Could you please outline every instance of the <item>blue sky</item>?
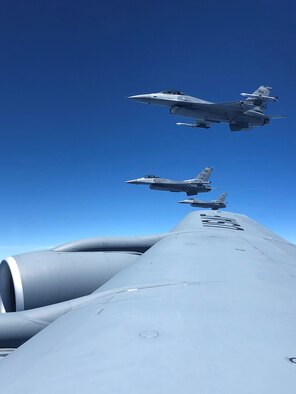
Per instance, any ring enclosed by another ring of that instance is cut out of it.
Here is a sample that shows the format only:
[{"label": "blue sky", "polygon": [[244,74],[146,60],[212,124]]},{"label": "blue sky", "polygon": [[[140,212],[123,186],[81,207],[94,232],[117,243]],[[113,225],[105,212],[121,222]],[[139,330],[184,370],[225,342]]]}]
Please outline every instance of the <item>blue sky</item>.
[{"label": "blue sky", "polygon": [[[228,191],[228,210],[246,214],[290,240],[296,243],[296,215],[294,210],[296,157],[295,152],[295,102],[296,30],[294,20],[295,10],[292,1],[225,1],[110,1],[105,3],[93,0],[25,1],[2,1],[0,13],[1,66],[0,78],[0,116],[1,138],[0,257],[24,251],[47,247],[75,239],[100,235],[146,234],[167,231],[193,209],[176,203],[185,195],[152,191],[143,187],[124,184],[125,180],[151,173],[177,179],[191,178],[207,165],[214,166],[212,182],[215,189],[204,198],[214,198],[223,191]],[[217,125],[206,131],[174,126],[181,118],[171,116],[165,108],[141,105],[124,98],[130,95],[176,88],[195,96],[213,101],[239,100],[241,91],[253,91],[261,84],[273,85],[273,94],[280,96],[280,101],[269,105],[268,113],[288,115],[287,119],[275,120],[268,126],[245,133],[230,133],[227,125]]]}]

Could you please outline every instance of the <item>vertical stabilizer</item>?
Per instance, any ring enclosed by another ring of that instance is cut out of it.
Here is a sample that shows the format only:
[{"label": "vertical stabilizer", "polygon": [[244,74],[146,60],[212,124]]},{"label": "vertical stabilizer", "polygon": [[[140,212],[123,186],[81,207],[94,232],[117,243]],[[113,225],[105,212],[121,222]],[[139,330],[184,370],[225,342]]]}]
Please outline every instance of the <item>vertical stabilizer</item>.
[{"label": "vertical stabilizer", "polygon": [[[253,102],[255,106],[255,110],[263,113],[267,106],[268,96],[269,98],[272,89],[271,87],[265,86],[262,85],[252,93],[252,97],[249,97],[245,100],[247,101],[251,101]],[[255,96],[258,96],[258,100],[257,98],[254,99]],[[260,98],[261,96],[262,98],[262,99]]]},{"label": "vertical stabilizer", "polygon": [[196,176],[196,179],[202,182],[207,182],[209,179],[213,170],[213,168],[211,167],[206,167],[205,169]]},{"label": "vertical stabilizer", "polygon": [[270,93],[272,89],[271,87],[265,86],[261,85],[263,86],[261,86],[252,93],[253,95],[260,96],[270,96]]},{"label": "vertical stabilizer", "polygon": [[224,203],[227,195],[226,191],[225,193],[222,193],[220,197],[218,199],[219,202]]}]

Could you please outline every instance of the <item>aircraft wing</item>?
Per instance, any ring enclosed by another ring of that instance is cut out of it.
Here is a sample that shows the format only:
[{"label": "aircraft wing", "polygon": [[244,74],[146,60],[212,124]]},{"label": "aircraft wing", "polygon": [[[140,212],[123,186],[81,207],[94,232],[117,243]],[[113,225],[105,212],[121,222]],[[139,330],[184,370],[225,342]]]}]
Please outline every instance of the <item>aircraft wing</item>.
[{"label": "aircraft wing", "polygon": [[102,393],[106,394],[197,393],[243,394],[260,393],[278,394],[284,390],[290,393],[296,392],[295,368],[296,318],[296,247],[260,226],[245,216],[226,212],[214,214],[204,210],[190,214],[166,236],[153,246],[134,263],[123,270],[93,294],[96,298],[64,315],[0,362],[1,392],[6,394],[19,393]]},{"label": "aircraft wing", "polygon": [[242,111],[255,107],[251,104],[242,105],[242,101],[236,101],[234,102],[210,103],[201,103],[187,102],[183,102],[176,105],[179,107],[189,108],[193,110],[207,110],[215,112],[218,111],[235,111],[244,112]]}]

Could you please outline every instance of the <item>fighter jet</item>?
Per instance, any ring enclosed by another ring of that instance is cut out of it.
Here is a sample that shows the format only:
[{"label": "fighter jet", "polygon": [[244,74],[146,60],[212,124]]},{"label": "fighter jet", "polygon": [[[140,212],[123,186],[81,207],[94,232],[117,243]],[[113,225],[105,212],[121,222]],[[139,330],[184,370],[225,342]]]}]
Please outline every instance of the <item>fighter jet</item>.
[{"label": "fighter jet", "polygon": [[158,93],[145,94],[130,96],[129,98],[133,100],[148,104],[152,104],[169,107],[171,114],[195,119],[195,123],[186,123],[178,122],[177,125],[208,129],[211,123],[228,123],[231,131],[247,131],[258,126],[263,126],[269,123],[271,118],[283,118],[283,116],[276,116],[266,115],[264,112],[266,109],[268,101],[278,101],[278,97],[270,96],[271,87],[265,86],[261,86],[252,93],[240,93],[245,99],[238,101],[230,102],[214,103],[190,96],[177,90],[165,90]]},{"label": "fighter jet", "polygon": [[204,201],[197,200],[192,198],[180,201],[178,202],[181,203],[185,204],[189,204],[193,207],[210,208],[213,210],[217,210],[222,208],[226,208],[226,204],[225,201],[227,194],[228,193],[222,193],[220,197],[218,199],[209,201],[208,202]]},{"label": "fighter jet", "polygon": [[149,175],[136,179],[127,181],[125,182],[130,184],[145,185],[149,185],[150,189],[155,190],[167,191],[174,192],[186,192],[187,196],[195,195],[199,193],[207,192],[211,191],[210,181],[208,180],[213,170],[213,167],[207,167],[193,179],[185,180],[177,181],[179,180],[172,180],[164,178],[154,175]]}]

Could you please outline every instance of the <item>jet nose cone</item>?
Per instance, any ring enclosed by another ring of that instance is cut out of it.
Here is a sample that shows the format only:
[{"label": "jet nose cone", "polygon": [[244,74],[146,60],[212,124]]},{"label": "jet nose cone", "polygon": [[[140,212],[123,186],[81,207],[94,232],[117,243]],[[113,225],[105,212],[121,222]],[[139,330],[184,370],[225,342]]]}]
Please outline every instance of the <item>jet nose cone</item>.
[{"label": "jet nose cone", "polygon": [[188,204],[190,202],[187,200],[182,200],[177,202],[184,204]]},{"label": "jet nose cone", "polygon": [[132,184],[137,184],[138,182],[138,180],[136,179],[132,180],[125,181],[127,182],[125,183]]},{"label": "jet nose cone", "polygon": [[137,95],[129,96],[128,98],[136,101],[144,103],[149,104],[151,100],[151,95],[149,94],[140,94],[142,95]]}]

